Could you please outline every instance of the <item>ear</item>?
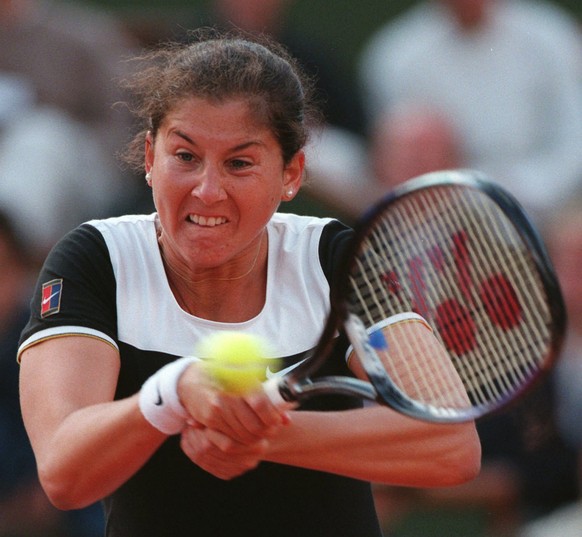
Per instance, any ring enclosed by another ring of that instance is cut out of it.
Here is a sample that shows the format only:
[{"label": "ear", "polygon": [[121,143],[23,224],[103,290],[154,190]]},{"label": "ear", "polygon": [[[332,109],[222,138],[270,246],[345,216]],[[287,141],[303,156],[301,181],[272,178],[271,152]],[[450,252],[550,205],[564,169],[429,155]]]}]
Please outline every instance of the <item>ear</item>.
[{"label": "ear", "polygon": [[146,174],[150,173],[154,163],[154,140],[151,131],[148,131],[146,135],[145,142],[145,150],[144,152],[145,156],[145,160],[144,165]]},{"label": "ear", "polygon": [[283,180],[281,198],[282,201],[289,201],[293,199],[299,190],[302,183],[305,164],[305,153],[302,151],[298,151],[294,156],[287,166],[285,168],[283,174]]}]

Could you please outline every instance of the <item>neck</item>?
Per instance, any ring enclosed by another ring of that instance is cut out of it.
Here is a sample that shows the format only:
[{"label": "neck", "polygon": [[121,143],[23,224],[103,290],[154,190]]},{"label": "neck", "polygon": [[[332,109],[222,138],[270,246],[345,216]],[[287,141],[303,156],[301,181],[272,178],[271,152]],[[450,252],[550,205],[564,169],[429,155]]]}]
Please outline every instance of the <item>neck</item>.
[{"label": "neck", "polygon": [[257,266],[260,255],[262,251],[263,237],[261,237],[256,253],[248,267],[238,274],[227,277],[223,277],[211,275],[197,279],[191,278],[170,263],[165,257],[163,248],[160,246],[161,253],[165,268],[170,272],[178,279],[183,281],[189,287],[204,283],[205,282],[229,282],[242,280],[251,275]]},{"label": "neck", "polygon": [[251,319],[263,309],[266,293],[267,269],[267,242],[263,236],[258,245],[256,253],[247,266],[239,273],[229,277],[222,277],[211,275],[197,279],[188,276],[174,266],[165,258],[162,246],[161,252],[169,284],[178,303],[182,309],[194,316],[220,322],[241,322]]}]

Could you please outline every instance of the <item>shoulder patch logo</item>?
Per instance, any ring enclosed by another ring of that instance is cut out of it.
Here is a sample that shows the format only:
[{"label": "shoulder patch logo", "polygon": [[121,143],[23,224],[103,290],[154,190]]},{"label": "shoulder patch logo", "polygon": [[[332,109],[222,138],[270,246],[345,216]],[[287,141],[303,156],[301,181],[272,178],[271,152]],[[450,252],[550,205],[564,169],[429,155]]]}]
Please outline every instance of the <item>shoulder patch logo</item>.
[{"label": "shoulder patch logo", "polygon": [[60,306],[63,283],[63,279],[57,279],[44,283],[42,286],[41,310],[40,312],[42,319],[48,316],[59,312]]}]

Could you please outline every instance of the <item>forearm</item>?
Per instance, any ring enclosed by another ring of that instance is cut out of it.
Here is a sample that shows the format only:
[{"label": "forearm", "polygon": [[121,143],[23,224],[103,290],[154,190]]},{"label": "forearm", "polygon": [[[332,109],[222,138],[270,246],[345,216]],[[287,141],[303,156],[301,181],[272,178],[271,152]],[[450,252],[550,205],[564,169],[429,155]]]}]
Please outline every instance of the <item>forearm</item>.
[{"label": "forearm", "polygon": [[23,419],[35,454],[40,481],[52,503],[62,509],[80,508],[101,499],[115,490],[137,471],[167,437],[151,426],[140,411],[137,394],[130,398],[114,401],[119,371],[119,356],[116,349],[96,338],[70,336],[46,340],[25,350],[21,358],[20,381],[20,399]]},{"label": "forearm", "polygon": [[60,425],[50,440],[36,451],[39,475],[42,484],[50,500],[60,509],[74,509],[83,507],[101,499],[114,491],[131,477],[149,458],[167,437],[149,425],[138,409],[137,396],[122,400],[93,405],[72,412]]},{"label": "forearm", "polygon": [[374,482],[420,487],[456,485],[474,478],[478,474],[480,463],[480,446],[477,434],[473,423],[454,425],[430,424],[409,418],[382,407],[374,407],[361,410],[338,412],[294,412],[291,427],[284,429],[272,442],[267,459],[274,462],[320,470]]}]

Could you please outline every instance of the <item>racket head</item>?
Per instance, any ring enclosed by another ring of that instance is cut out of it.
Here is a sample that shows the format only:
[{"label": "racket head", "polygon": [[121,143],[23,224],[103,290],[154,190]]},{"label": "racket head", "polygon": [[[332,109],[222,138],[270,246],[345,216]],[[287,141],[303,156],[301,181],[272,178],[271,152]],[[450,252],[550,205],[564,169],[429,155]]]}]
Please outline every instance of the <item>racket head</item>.
[{"label": "racket head", "polygon": [[[336,305],[336,315],[343,319],[362,366],[381,402],[411,416],[438,422],[457,422],[471,420],[499,410],[522,395],[549,371],[559,354],[566,326],[565,308],[558,282],[541,238],[528,216],[515,198],[480,173],[472,170],[451,170],[427,174],[406,182],[387,195],[364,216],[355,228],[355,236],[346,259],[348,266],[331,302]],[[375,334],[384,319],[408,312],[417,313],[429,326],[408,326],[408,334],[395,334],[395,326],[386,329],[387,348],[372,348],[359,328],[350,325],[361,323],[368,335]],[[440,352],[432,352],[431,338],[436,338]]]}]

